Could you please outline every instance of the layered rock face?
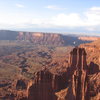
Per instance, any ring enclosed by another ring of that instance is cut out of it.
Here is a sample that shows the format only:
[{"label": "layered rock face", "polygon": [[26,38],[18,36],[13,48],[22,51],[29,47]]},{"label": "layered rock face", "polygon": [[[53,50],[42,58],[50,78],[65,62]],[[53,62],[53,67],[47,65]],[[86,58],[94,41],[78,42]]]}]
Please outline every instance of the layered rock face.
[{"label": "layered rock face", "polygon": [[[35,76],[33,84],[29,87],[27,96],[26,100],[100,100],[100,73],[99,69],[93,71],[90,69],[95,67],[95,63],[91,64],[88,66],[86,60],[86,54],[85,49],[76,47],[76,48],[72,49],[74,50],[70,53],[70,62],[69,66],[66,71],[61,74],[56,75],[49,71],[50,70],[45,69],[36,73]],[[23,100],[25,99],[20,99]]]},{"label": "layered rock face", "polygon": [[77,36],[69,35],[57,34],[59,33],[53,33],[49,32],[51,33],[41,32],[28,32],[14,31],[4,30],[0,30],[0,43],[2,42],[3,45],[6,41],[6,45],[7,44],[15,42],[14,43],[24,44],[24,43],[26,44],[45,45],[61,46],[66,45],[66,46],[68,45],[75,46],[79,45],[83,43],[90,43],[88,42],[96,40],[99,38],[97,37],[93,37],[91,38],[85,37],[85,40],[84,37],[79,38],[81,37]]},{"label": "layered rock face", "polygon": [[87,37],[83,36],[85,37],[79,37],[80,40],[91,41],[95,41],[100,39],[100,37]]},{"label": "layered rock face", "polygon": [[28,41],[35,44],[48,45],[63,45],[63,41],[64,43],[63,39],[62,39],[60,34],[53,34],[47,33],[43,33],[39,32],[41,33],[37,32],[36,33],[34,32],[35,33],[29,32],[19,32],[18,37],[17,35],[17,40],[21,40]]}]

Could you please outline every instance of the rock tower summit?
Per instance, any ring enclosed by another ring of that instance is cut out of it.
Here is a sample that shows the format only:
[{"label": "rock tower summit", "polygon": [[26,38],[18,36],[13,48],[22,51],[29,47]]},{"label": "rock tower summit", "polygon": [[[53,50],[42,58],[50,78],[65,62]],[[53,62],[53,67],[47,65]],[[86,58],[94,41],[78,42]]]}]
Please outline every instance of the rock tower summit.
[{"label": "rock tower summit", "polygon": [[70,53],[70,66],[75,68],[74,69],[74,70],[77,69],[79,70],[86,69],[87,65],[86,60],[86,53],[84,48],[79,48],[77,47],[73,49]]}]

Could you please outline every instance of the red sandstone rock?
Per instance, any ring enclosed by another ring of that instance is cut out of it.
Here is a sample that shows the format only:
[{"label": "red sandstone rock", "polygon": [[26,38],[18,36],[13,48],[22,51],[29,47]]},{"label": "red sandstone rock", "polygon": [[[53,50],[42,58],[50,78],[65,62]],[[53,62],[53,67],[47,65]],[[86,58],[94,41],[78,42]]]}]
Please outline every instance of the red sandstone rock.
[{"label": "red sandstone rock", "polygon": [[[40,71],[35,74],[34,82],[25,82],[25,80],[18,80],[15,85],[16,89],[17,89],[16,94],[17,94],[16,96],[14,95],[16,99],[14,100],[100,100],[100,72],[98,68],[94,66],[96,65],[93,63],[88,66],[87,65],[86,58],[86,54],[85,49],[76,47],[77,48],[74,48],[70,54],[70,62],[69,66],[66,71],[67,72],[63,72],[60,74],[54,74],[48,70],[46,69],[44,69]],[[95,68],[94,69],[94,70],[91,69]]]},{"label": "red sandstone rock", "polygon": [[29,91],[28,100],[56,100],[56,95],[55,97],[53,86],[52,87],[53,81],[53,76],[50,72],[46,71],[42,71],[38,72],[35,79],[35,83],[30,87]]},{"label": "red sandstone rock", "polygon": [[49,34],[38,32],[35,33],[34,31],[34,33],[30,32],[19,32],[19,35],[17,37],[18,40],[22,40],[31,42],[35,44],[49,45],[58,45],[56,46],[60,45],[59,46],[64,44],[64,40],[62,38],[60,34],[51,34],[47,33]]},{"label": "red sandstone rock", "polygon": [[[71,51],[70,62],[69,72],[69,77],[71,77],[69,87],[68,85],[67,91],[64,92],[67,92],[65,97],[63,98],[65,99],[60,99],[59,95],[58,98],[58,100],[99,100],[100,98],[100,93],[99,95],[100,87],[100,80],[99,82],[100,76],[99,77],[100,72],[99,69],[94,65],[96,64],[91,64],[89,65],[90,69],[89,70],[86,62],[86,54],[85,49],[78,48],[74,48],[72,52]],[[91,72],[93,75],[91,77],[93,77],[95,78],[95,83],[93,78],[90,78],[90,76]],[[94,69],[96,70],[91,70],[91,68],[94,68],[92,67],[96,67]],[[94,73],[98,73],[99,74],[96,74]],[[98,80],[97,78],[98,76]],[[95,77],[94,75],[95,74]]]},{"label": "red sandstone rock", "polygon": [[91,41],[95,41],[100,39],[100,37],[93,37],[85,36],[87,37],[83,36],[85,37],[79,37],[80,40]]}]

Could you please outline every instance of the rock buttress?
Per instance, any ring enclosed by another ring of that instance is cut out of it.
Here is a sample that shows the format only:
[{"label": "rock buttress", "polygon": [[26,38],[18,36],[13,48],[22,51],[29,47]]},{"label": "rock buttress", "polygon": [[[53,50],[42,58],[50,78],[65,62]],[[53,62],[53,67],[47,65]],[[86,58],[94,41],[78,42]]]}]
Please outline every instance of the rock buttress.
[{"label": "rock buttress", "polygon": [[65,89],[67,86],[66,82],[67,84],[67,79],[66,72],[62,73],[63,74],[57,75],[52,73],[47,70],[43,70],[41,71],[37,73],[36,73],[35,77],[35,81],[31,87],[30,86],[29,91],[28,100],[57,100],[57,96],[54,94],[57,92],[61,90],[61,89]]},{"label": "rock buttress", "polygon": [[86,91],[87,87],[86,88],[87,80],[87,67],[86,58],[86,54],[85,49],[81,48],[77,48],[77,47],[73,49],[70,54],[70,66],[68,72],[66,74],[68,73],[69,79],[69,84],[67,94],[65,98],[65,100],[85,100]]},{"label": "rock buttress", "polygon": [[[78,48],[79,49],[75,48],[76,50],[75,54],[76,52],[77,54],[76,55],[77,59],[76,57],[77,62],[76,60],[76,67],[75,65],[76,69],[77,70],[75,70],[73,75],[72,76],[72,87],[73,93],[75,96],[75,100],[84,100],[85,94],[85,90],[86,86],[85,88],[86,80],[86,71],[87,67],[86,60],[86,54],[84,49]],[[74,51],[73,54],[74,56]],[[76,58],[72,59],[73,60]]]},{"label": "rock buttress", "polygon": [[35,83],[30,87],[29,92],[28,100],[56,100],[56,98],[53,87],[52,86],[52,82],[53,76],[50,72],[46,71],[41,71],[39,72],[38,72],[36,76]]}]

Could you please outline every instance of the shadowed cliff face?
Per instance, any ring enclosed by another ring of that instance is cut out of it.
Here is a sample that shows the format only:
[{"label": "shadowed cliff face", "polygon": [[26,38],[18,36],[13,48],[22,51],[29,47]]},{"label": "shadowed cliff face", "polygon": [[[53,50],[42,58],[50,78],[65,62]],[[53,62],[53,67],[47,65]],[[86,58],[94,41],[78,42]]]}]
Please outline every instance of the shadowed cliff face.
[{"label": "shadowed cliff face", "polygon": [[67,84],[67,79],[65,78],[67,78],[65,73],[61,75],[55,75],[50,72],[49,71],[45,69],[45,70],[38,72],[35,77],[35,81],[33,85],[30,87],[29,91],[28,100],[57,100],[57,95],[56,97],[55,92],[60,91],[62,89],[66,88],[67,86],[66,82]]},{"label": "shadowed cliff face", "polygon": [[17,35],[18,37],[18,32],[14,31],[4,30],[0,30],[0,40],[16,40]]},{"label": "shadowed cliff face", "polygon": [[38,72],[36,76],[35,83],[36,84],[34,84],[30,87],[29,92],[28,100],[56,100],[56,96],[54,94],[54,90],[52,84],[53,80],[53,76],[50,72],[46,71],[40,71],[42,72]]},{"label": "shadowed cliff face", "polygon": [[[33,84],[29,89],[28,94],[28,100],[99,100],[100,98],[98,95],[99,95],[100,85],[98,82],[98,81],[96,74],[99,76],[99,71],[94,71],[93,75],[91,76],[90,66],[91,68],[96,64],[92,65],[91,63],[89,67],[88,65],[87,67],[86,58],[86,54],[85,49],[81,48],[74,48],[72,52],[70,54],[70,65],[67,70],[66,72],[65,72],[61,75],[55,75],[50,72],[46,69],[41,71],[36,74],[34,83]],[[96,77],[97,78],[91,79],[94,77]]]}]

